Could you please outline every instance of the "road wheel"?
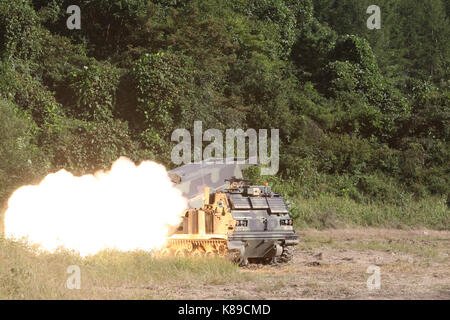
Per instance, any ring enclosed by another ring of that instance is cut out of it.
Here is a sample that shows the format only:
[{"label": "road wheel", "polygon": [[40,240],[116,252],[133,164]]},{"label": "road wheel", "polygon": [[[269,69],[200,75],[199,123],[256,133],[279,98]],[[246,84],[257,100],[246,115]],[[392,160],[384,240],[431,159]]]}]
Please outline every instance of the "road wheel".
[{"label": "road wheel", "polygon": [[226,245],[222,244],[221,243],[218,247],[218,252],[219,256],[223,257],[227,255],[227,249]]},{"label": "road wheel", "polygon": [[248,264],[248,259],[241,256],[240,252],[238,251],[228,251],[227,254],[227,259],[232,262],[235,263],[240,266],[244,266]]},{"label": "road wheel", "polygon": [[186,249],[182,248],[178,248],[175,252],[174,256],[175,255],[177,257],[185,257],[187,254]]},{"label": "road wheel", "polygon": [[204,256],[204,255],[203,251],[198,250],[194,250],[191,254],[192,257],[196,258],[200,258]]},{"label": "road wheel", "polygon": [[282,254],[278,257],[276,258],[276,262],[279,263],[286,263],[292,260],[293,258],[293,249],[295,249],[291,246],[285,246],[284,245]]},{"label": "road wheel", "polygon": [[238,264],[240,267],[247,266],[249,262],[248,259],[249,258],[241,257],[239,262],[238,263]]},{"label": "road wheel", "polygon": [[164,257],[166,256],[170,256],[172,255],[172,251],[168,248],[163,248],[160,252],[160,256]]},{"label": "road wheel", "polygon": [[211,250],[210,250],[206,252],[205,255],[207,258],[212,258],[216,256],[215,252]]}]

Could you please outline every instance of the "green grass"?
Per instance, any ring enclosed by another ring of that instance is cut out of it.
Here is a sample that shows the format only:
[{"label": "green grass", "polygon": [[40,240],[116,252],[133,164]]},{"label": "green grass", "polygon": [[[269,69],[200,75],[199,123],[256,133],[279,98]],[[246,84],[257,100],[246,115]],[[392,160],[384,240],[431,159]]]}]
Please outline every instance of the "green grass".
[{"label": "green grass", "polygon": [[[187,288],[192,285],[206,284],[211,285],[219,285],[225,283],[234,283],[250,276],[241,273],[236,265],[224,259],[218,258],[177,258],[173,257],[157,258],[145,251],[122,252],[106,250],[95,255],[83,258],[71,252],[62,250],[54,254],[39,252],[37,248],[24,243],[0,238],[0,299],[65,299],[154,298],[171,298],[170,290],[166,290],[168,285],[175,287]],[[66,282],[70,275],[66,273],[70,265],[79,265],[81,272],[81,290],[70,290],[66,288]]]},{"label": "green grass", "polygon": [[296,226],[300,228],[311,227],[320,229],[329,228],[353,226],[361,226],[399,228],[412,228],[422,227],[440,230],[450,230],[450,211],[446,203],[444,198],[432,197],[416,201],[410,201],[401,206],[379,202],[365,203],[360,203],[350,198],[341,197],[325,194],[320,196],[307,199],[299,197],[291,199],[292,205],[292,211],[296,217]]},{"label": "green grass", "polygon": [[245,177],[256,183],[267,181],[274,192],[282,194],[285,199],[290,201],[292,205],[290,211],[295,220],[295,227],[300,228],[313,228],[320,229],[344,227],[382,227],[402,229],[415,228],[426,228],[438,230],[450,230],[450,208],[447,203],[447,191],[441,196],[433,196],[426,193],[415,193],[386,175],[375,175],[364,176],[365,186],[363,191],[357,186],[362,177],[347,175],[332,175],[319,173],[312,164],[304,163],[305,167],[296,174],[301,174],[296,178],[284,179],[280,176],[261,176],[258,166],[247,168],[244,172]]}]

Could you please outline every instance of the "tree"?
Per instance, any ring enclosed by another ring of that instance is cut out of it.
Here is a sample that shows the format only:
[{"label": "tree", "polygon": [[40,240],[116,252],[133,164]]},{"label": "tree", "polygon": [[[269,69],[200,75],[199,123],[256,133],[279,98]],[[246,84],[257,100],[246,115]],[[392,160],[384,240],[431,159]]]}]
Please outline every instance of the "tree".
[{"label": "tree", "polygon": [[0,203],[3,203],[13,190],[24,183],[32,181],[42,173],[49,169],[49,165],[36,145],[35,137],[38,129],[35,123],[27,115],[11,102],[0,99],[0,186]]}]

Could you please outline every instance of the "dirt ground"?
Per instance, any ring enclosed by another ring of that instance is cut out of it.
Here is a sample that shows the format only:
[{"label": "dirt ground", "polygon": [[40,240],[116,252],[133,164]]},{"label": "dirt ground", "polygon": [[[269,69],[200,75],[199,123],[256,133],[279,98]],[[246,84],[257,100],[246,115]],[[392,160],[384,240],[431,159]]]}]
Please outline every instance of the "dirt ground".
[{"label": "dirt ground", "polygon": [[[412,231],[383,229],[339,229],[341,230],[309,231],[300,231],[300,243],[296,248],[293,261],[285,265],[250,265],[239,270],[244,276],[244,280],[236,284],[216,283],[196,285],[191,284],[178,287],[161,285],[157,289],[159,298],[180,299],[450,299],[450,231],[416,230]],[[367,280],[373,273],[366,273],[369,266],[379,267],[380,283],[379,289],[368,290]]]}]

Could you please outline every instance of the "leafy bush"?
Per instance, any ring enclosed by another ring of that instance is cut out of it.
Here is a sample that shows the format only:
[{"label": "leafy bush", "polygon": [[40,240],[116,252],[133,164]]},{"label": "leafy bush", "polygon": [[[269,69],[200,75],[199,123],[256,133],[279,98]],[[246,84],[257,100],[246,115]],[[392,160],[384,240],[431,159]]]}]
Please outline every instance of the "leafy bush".
[{"label": "leafy bush", "polygon": [[12,1],[2,0],[0,3],[0,53],[2,57],[8,59],[14,56],[24,59],[33,59],[35,53],[37,53],[43,49],[40,44],[39,37],[39,32],[38,17],[36,13],[30,5],[28,1]]},{"label": "leafy bush", "polygon": [[5,201],[10,192],[22,184],[33,181],[41,173],[49,169],[49,164],[44,160],[43,155],[36,145],[35,136],[38,129],[35,123],[24,113],[16,106],[10,102],[0,99],[0,186],[0,203]]},{"label": "leafy bush", "polygon": [[116,91],[119,81],[119,70],[108,63],[99,64],[92,60],[90,64],[86,65],[79,71],[70,73],[70,86],[73,92],[73,100],[77,101],[72,112],[75,117],[88,120],[108,120],[112,119],[114,109]]},{"label": "leafy bush", "polygon": [[44,128],[42,136],[42,149],[45,150],[52,163],[55,168],[64,168],[77,174],[91,173],[97,170],[109,168],[111,164],[121,156],[126,156],[136,160],[137,153],[137,144],[130,138],[127,125],[119,120],[104,122],[90,122],[79,120],[61,118],[59,121]]}]

